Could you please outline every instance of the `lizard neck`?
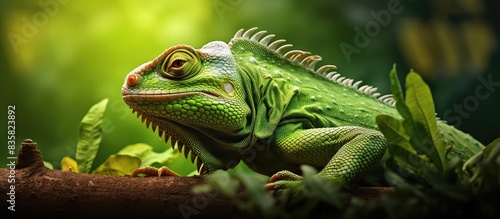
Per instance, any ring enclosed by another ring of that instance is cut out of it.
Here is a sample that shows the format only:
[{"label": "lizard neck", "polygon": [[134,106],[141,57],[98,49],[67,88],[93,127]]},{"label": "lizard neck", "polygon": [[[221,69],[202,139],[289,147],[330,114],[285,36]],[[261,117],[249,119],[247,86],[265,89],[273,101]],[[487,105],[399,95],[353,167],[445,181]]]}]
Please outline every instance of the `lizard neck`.
[{"label": "lizard neck", "polygon": [[295,94],[294,92],[287,92],[286,86],[289,86],[285,83],[281,83],[272,79],[272,76],[267,72],[256,66],[245,65],[241,65],[240,70],[242,76],[244,92],[246,95],[245,99],[251,110],[250,126],[253,130],[252,132],[255,139],[265,139],[272,135],[279,123],[290,101]]}]

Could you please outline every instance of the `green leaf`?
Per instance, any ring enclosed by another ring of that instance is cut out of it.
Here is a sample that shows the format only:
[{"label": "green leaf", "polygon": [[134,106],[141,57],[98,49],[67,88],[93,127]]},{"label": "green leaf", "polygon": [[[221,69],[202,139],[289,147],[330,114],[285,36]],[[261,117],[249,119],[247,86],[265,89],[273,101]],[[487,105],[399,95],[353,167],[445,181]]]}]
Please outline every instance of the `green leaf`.
[{"label": "green leaf", "polygon": [[341,209],[345,206],[347,196],[341,192],[341,185],[333,180],[328,179],[321,177],[317,175],[311,176],[304,176],[304,180],[306,191],[305,189],[306,194],[310,197],[315,197],[322,201],[327,203],[332,206],[334,206],[339,209]]},{"label": "green leaf", "polygon": [[52,163],[45,161],[43,161],[44,165],[48,168],[50,169],[54,169]]},{"label": "green leaf", "polygon": [[386,115],[379,115],[376,117],[376,121],[381,131],[387,139],[389,153],[394,161],[405,170],[412,173],[419,173],[422,166],[426,161],[419,156],[411,144],[409,137],[406,133],[403,124],[403,122],[393,117]]},{"label": "green leaf", "polygon": [[[445,158],[446,150],[443,140],[437,128],[437,124],[432,96],[429,88],[417,73],[411,71],[406,78],[406,95],[403,99],[403,92],[394,66],[390,73],[391,84],[393,95],[396,101],[396,107],[403,119],[402,123],[406,134],[412,147],[418,154],[424,154],[429,158],[431,163],[427,165],[433,167],[440,172],[444,172],[446,164]],[[407,145],[402,148],[408,148]],[[413,156],[407,154],[404,156]]]},{"label": "green leaf", "polygon": [[390,145],[396,145],[412,153],[416,154],[415,150],[410,143],[410,137],[406,133],[402,121],[398,119],[388,115],[377,115],[376,120],[377,124],[381,131],[384,135]]},{"label": "green leaf", "polygon": [[426,159],[407,150],[406,150],[402,147],[396,146],[392,146],[392,152],[390,152],[396,155],[391,158],[398,164],[399,168],[400,167],[405,171],[410,173],[416,177],[417,178],[422,179],[426,179],[426,176],[422,174],[422,170],[428,166]]},{"label": "green leaf", "polygon": [[130,175],[135,169],[139,168],[141,164],[141,160],[138,157],[127,155],[114,154],[116,155],[111,155],[108,159],[95,170],[92,172],[95,174],[105,175],[120,176]]},{"label": "green leaf", "polygon": [[500,138],[498,138],[486,146],[483,150],[476,155],[474,159],[478,159],[473,163],[477,163],[477,168],[474,172],[474,174],[469,181],[474,184],[477,190],[486,191],[486,192],[498,187],[500,184],[500,171],[498,171],[500,168]]},{"label": "green leaf", "polygon": [[275,201],[270,193],[266,192],[265,188],[263,183],[258,180],[258,178],[256,178],[256,174],[252,173],[243,173],[238,176],[238,177],[246,188],[246,192],[248,192],[250,199],[251,197],[251,202],[252,202],[259,206],[259,208],[263,210],[263,212],[269,212],[274,207]]},{"label": "green leaf", "polygon": [[445,168],[446,164],[445,156],[446,150],[442,137],[437,127],[437,123],[435,115],[434,103],[432,97],[430,89],[418,74],[414,72],[410,72],[406,79],[406,100],[405,102],[411,113],[413,120],[413,132],[409,132],[411,142],[417,151],[422,152],[427,155],[436,167],[438,171],[443,172]]},{"label": "green leaf", "polygon": [[389,182],[391,184],[397,186],[404,185],[408,185],[408,184],[405,179],[398,174],[392,171],[387,171],[383,174],[385,174],[386,178]]},{"label": "green leaf", "polygon": [[206,177],[207,184],[212,185],[215,190],[219,191],[225,196],[231,198],[235,198],[236,196],[236,192],[239,186],[240,186],[240,182],[232,177],[231,176],[228,172],[221,170],[217,170],[210,174]]},{"label": "green leaf", "polygon": [[426,200],[427,202],[431,201],[426,194],[416,187],[416,186],[409,183],[402,177],[398,174],[394,172],[390,171],[386,171],[385,174],[386,177],[389,182],[394,185],[399,189],[397,190],[408,190],[421,199]]},{"label": "green leaf", "polygon": [[96,155],[102,136],[102,131],[101,127],[104,113],[106,106],[108,102],[108,99],[104,99],[96,104],[92,106],[88,112],[82,120],[80,124],[80,128],[76,154],[76,160],[78,164],[78,168],[81,173],[89,173],[91,169],[92,163]]},{"label": "green leaf", "polygon": [[486,146],[483,150],[483,157],[487,160],[495,159],[498,158],[500,151],[500,138],[498,138]]},{"label": "green leaf", "polygon": [[300,168],[302,172],[302,176],[305,177],[311,177],[317,174],[318,173],[316,169],[311,166],[307,165],[301,165]]},{"label": "green leaf", "polygon": [[412,115],[409,108],[408,107],[405,103],[403,92],[400,83],[399,79],[398,79],[395,65],[394,65],[392,71],[391,69],[390,75],[391,87],[393,96],[396,101],[396,108],[399,113],[403,118],[403,124],[406,130],[406,133],[412,133],[413,131],[413,120]]},{"label": "green leaf", "polygon": [[120,150],[117,154],[124,154],[138,157],[142,160],[141,167],[148,166],[152,166],[152,164],[157,163],[161,165],[165,165],[171,162],[181,154],[176,150],[169,148],[162,152],[158,153],[153,151],[153,147],[147,144],[143,143],[138,143],[136,144],[129,145]]}]

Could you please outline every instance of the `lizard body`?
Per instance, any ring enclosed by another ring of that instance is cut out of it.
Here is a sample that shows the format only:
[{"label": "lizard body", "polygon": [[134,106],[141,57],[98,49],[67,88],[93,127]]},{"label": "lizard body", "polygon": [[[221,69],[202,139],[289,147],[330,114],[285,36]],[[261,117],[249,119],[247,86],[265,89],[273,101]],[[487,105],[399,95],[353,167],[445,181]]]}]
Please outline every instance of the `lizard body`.
[{"label": "lizard body", "polygon": [[[300,180],[297,173],[301,164],[305,164],[321,169],[318,175],[348,183],[358,180],[375,165],[379,163],[386,150],[387,141],[379,130],[374,118],[381,113],[401,119],[394,106],[395,102],[391,95],[380,95],[375,88],[341,76],[334,65],[315,66],[322,57],[298,50],[289,50],[290,44],[283,45],[284,40],[271,41],[274,35],[266,35],[266,30],[255,33],[256,27],[245,31],[239,30],[228,44],[220,41],[210,42],[198,50],[186,45],[171,47],[154,59],[136,68],[127,75],[122,90],[123,100],[145,121],[168,140],[195,163],[200,174],[207,174],[219,169],[230,169],[243,160],[254,171],[270,176],[275,187],[286,187],[286,182]],[[459,156],[465,160],[481,150],[482,144],[468,135],[438,120],[438,127],[446,144],[454,145],[448,156]]]}]

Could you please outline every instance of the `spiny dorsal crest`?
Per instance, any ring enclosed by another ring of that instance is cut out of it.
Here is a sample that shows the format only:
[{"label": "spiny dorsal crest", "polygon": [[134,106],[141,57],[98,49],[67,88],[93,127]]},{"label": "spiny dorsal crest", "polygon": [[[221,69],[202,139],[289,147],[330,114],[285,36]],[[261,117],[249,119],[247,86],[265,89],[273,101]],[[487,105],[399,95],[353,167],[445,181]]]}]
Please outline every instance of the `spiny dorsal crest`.
[{"label": "spiny dorsal crest", "polygon": [[292,63],[303,67],[311,72],[319,75],[331,81],[354,89],[359,92],[367,94],[390,106],[395,106],[395,101],[391,94],[380,96],[381,94],[377,92],[377,88],[369,85],[364,85],[359,87],[362,81],[353,82],[354,80],[343,76],[335,70],[338,68],[334,65],[324,65],[318,68],[315,68],[316,64],[323,59],[317,55],[313,55],[309,52],[298,50],[288,50],[294,45],[290,44],[280,45],[287,41],[283,39],[276,40],[272,42],[271,41],[275,36],[274,34],[264,35],[268,32],[263,30],[253,34],[257,27],[253,27],[245,31],[241,29],[236,33],[229,44],[231,46],[233,40],[238,39],[244,39],[256,42],[266,47],[280,56],[288,60]]}]

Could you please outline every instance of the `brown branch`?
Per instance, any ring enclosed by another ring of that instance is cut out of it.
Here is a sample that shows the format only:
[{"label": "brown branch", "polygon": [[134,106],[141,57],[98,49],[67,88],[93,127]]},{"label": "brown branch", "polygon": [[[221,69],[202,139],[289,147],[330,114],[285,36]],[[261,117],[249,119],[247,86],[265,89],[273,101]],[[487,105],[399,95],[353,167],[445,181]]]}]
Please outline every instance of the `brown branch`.
[{"label": "brown branch", "polygon": [[[14,205],[15,215],[46,215],[71,218],[80,217],[84,218],[103,217],[145,217],[149,216],[175,218],[222,218],[236,212],[236,208],[230,200],[219,194],[194,195],[191,191],[192,187],[203,183],[203,177],[150,177],[144,178],[107,176],[77,173],[46,168],[43,163],[43,159],[36,143],[29,139],[22,142],[14,170],[2,168],[0,169],[1,183],[0,192],[7,200],[1,200],[2,212],[9,211],[8,207]],[[359,188],[357,193],[352,193],[357,197],[369,201],[377,200],[391,190],[386,188],[379,189]],[[9,182],[9,176],[15,174],[15,182]]]},{"label": "brown branch", "polygon": [[[15,172],[15,182],[11,184],[6,180],[1,180],[1,194],[9,194],[11,185],[15,186],[15,208],[16,215],[26,214],[33,215],[46,215],[66,217],[100,217],[111,216],[115,217],[152,216],[166,216],[180,218],[187,216],[191,218],[214,218],[223,216],[232,209],[230,201],[221,195],[214,195],[210,197],[206,195],[194,195],[191,191],[192,186],[203,183],[203,177],[150,177],[144,178],[107,176],[76,173],[49,169],[44,166],[42,157],[36,143],[30,140],[25,140],[21,145],[18,156]],[[10,169],[0,169],[0,174],[3,179],[7,179],[10,174]],[[2,211],[7,210],[11,203],[2,200]]]}]

